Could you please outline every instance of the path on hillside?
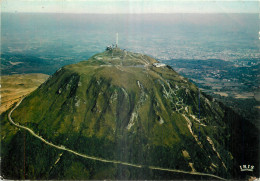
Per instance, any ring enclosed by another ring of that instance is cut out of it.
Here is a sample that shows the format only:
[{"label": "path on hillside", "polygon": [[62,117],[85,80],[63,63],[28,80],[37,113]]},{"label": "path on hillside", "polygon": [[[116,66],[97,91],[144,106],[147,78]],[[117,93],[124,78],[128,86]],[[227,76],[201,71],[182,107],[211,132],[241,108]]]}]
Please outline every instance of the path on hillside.
[{"label": "path on hillside", "polygon": [[27,130],[30,134],[39,139],[46,144],[55,148],[61,150],[67,151],[78,156],[89,159],[109,163],[119,164],[129,166],[140,168],[147,168],[154,170],[168,171],[171,172],[188,174],[193,175],[197,175],[213,177],[222,180],[227,180],[225,179],[215,175],[211,174],[196,172],[191,172],[180,170],[164,168],[152,166],[149,166],[134,164],[126,162],[119,161],[113,160],[109,160],[97,157],[85,155],[86,154],[79,153],[70,149],[67,148],[62,145],[59,146],[52,143],[46,140],[40,136],[35,133],[34,131],[27,127],[20,125],[19,124],[14,122],[11,117],[12,113],[21,103],[25,97],[19,101],[13,109],[9,112],[8,117],[9,120],[14,126]]}]

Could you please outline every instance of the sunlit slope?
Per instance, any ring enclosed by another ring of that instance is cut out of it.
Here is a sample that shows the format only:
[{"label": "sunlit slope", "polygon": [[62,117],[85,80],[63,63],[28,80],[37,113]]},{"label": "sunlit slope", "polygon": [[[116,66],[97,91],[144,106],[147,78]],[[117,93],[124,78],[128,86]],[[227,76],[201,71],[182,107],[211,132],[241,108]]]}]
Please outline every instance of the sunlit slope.
[{"label": "sunlit slope", "polygon": [[33,91],[46,80],[47,80],[48,76],[49,75],[41,74],[17,74],[13,75],[8,75],[2,76],[0,77],[1,89],[1,98],[0,113],[1,113],[7,110],[11,105],[19,100],[19,98],[23,96],[28,94]]},{"label": "sunlit slope", "polygon": [[[152,65],[158,61],[144,55],[128,52],[119,49],[115,49],[95,55],[88,60],[75,64],[66,66],[59,70],[35,91],[25,98],[21,104],[12,114],[13,120],[21,125],[25,125],[47,140],[57,145],[61,145],[81,153],[102,158],[122,161],[137,164],[195,172],[211,173],[226,178],[231,178],[238,175],[239,156],[241,148],[236,146],[241,142],[240,131],[242,120],[231,111],[211,98],[201,94],[196,86],[167,66],[157,67]],[[30,137],[31,143],[26,142],[26,145],[36,144],[30,149],[36,149],[38,153],[31,153],[27,168],[28,178],[63,179],[79,178],[90,179],[103,179],[107,178],[114,179],[173,179],[165,173],[138,170],[114,164],[103,164],[81,158],[77,158],[75,162],[71,159],[72,155],[50,148],[49,153],[38,148],[47,147]],[[20,131],[15,130],[16,135],[11,137],[9,132],[5,131],[0,134],[4,143],[3,156],[3,172],[9,178],[22,178],[23,169],[17,166],[16,162],[23,162],[21,157],[12,162],[8,158],[23,154],[23,147],[15,148]],[[195,178],[189,175],[175,176],[179,178]],[[6,118],[2,126],[11,127]],[[16,168],[17,172],[10,172],[9,168]]]}]

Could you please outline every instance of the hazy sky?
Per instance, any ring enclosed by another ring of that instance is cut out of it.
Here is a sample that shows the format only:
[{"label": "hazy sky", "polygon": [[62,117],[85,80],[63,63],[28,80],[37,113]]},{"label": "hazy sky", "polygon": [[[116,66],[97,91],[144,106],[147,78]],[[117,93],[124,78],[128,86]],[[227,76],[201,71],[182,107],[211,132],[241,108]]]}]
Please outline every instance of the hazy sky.
[{"label": "hazy sky", "polygon": [[65,13],[104,13],[108,14],[121,13],[259,13],[259,1],[257,0],[250,1],[246,0],[221,0],[223,1],[215,0],[172,0],[0,0],[1,4],[1,12],[24,12]]}]

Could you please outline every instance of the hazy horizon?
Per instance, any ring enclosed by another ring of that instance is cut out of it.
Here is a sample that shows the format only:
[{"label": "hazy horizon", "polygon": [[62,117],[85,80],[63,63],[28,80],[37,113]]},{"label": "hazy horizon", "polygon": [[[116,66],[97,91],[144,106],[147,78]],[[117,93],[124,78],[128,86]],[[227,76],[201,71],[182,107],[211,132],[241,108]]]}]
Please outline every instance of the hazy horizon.
[{"label": "hazy horizon", "polygon": [[96,1],[92,0],[65,0],[61,1],[57,0],[2,0],[1,7],[1,12],[24,12],[65,13],[84,13],[107,14],[119,14],[124,13],[129,14],[170,13],[259,13],[259,1],[252,1],[243,0],[237,1],[231,0],[213,1],[209,0],[205,1],[197,0],[184,0],[180,1],[174,0],[153,0],[149,1],[145,0],[135,0],[131,1],[123,0],[107,0],[109,1],[101,0]]},{"label": "hazy horizon", "polygon": [[50,55],[53,50],[49,50],[50,45],[56,47],[55,57],[72,56],[80,60],[87,58],[92,54],[103,51],[106,46],[115,42],[115,34],[119,32],[119,46],[128,50],[148,54],[158,59],[176,59],[180,58],[195,59],[200,59],[215,58],[227,60],[245,57],[259,57],[258,32],[258,16],[255,14],[209,14],[205,16],[202,14],[173,14],[169,15],[165,14],[136,14],[126,15],[83,14],[71,14],[17,13],[2,13],[2,32],[1,37],[2,53],[13,52],[43,56]]}]

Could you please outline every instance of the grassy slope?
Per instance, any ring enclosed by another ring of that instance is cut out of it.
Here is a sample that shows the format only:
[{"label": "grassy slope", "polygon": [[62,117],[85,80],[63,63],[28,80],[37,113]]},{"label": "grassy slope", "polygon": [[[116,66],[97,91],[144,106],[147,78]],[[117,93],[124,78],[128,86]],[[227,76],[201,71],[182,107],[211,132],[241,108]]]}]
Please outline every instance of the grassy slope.
[{"label": "grassy slope", "polygon": [[10,108],[11,105],[19,100],[19,98],[23,96],[28,94],[33,91],[46,80],[47,80],[48,76],[49,75],[41,74],[14,74],[16,75],[11,75],[1,76],[1,99],[0,114]]}]

